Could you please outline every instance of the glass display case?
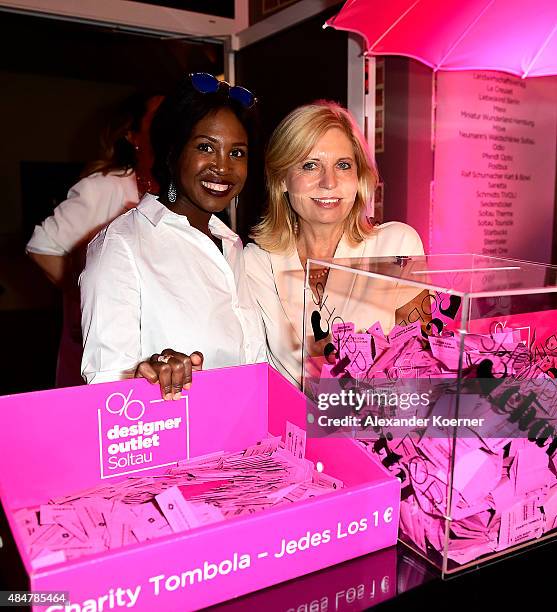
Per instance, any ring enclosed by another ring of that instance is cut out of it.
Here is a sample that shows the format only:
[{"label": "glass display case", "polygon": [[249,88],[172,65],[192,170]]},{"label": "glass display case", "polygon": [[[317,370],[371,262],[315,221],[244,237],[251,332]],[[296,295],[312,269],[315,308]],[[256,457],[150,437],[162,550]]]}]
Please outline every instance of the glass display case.
[{"label": "glass display case", "polygon": [[333,260],[307,260],[304,303],[304,365],[303,388],[308,400],[308,436],[356,436],[402,483],[400,539],[438,567],[446,577],[554,537],[557,532],[557,435],[555,428],[557,409],[557,268],[536,263],[474,255],[435,255],[431,256]]}]

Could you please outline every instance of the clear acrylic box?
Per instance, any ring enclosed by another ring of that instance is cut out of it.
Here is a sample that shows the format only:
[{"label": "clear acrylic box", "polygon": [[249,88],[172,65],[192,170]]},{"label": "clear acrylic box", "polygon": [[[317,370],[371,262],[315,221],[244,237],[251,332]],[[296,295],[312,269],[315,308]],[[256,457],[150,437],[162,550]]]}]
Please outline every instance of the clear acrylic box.
[{"label": "clear acrylic box", "polygon": [[356,436],[402,483],[400,539],[439,568],[445,577],[548,540],[557,533],[557,382],[557,267],[528,262],[474,255],[435,255],[431,256],[308,260],[304,295],[304,391],[308,398],[308,436]]}]

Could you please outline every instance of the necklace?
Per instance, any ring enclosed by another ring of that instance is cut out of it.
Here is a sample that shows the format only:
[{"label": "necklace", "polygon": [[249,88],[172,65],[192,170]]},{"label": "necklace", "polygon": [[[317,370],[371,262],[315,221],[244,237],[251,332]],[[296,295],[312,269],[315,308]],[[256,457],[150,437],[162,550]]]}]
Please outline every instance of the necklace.
[{"label": "necklace", "polygon": [[314,273],[309,273],[309,276],[308,274],[310,280],[317,280],[324,277],[328,275],[330,268],[324,268]]}]

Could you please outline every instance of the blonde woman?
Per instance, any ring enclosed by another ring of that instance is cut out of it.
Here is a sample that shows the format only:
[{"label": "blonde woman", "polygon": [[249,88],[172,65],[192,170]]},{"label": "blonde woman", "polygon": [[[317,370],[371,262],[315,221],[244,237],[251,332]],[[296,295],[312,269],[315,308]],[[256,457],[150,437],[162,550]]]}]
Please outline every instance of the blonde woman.
[{"label": "blonde woman", "polygon": [[[404,223],[392,222],[373,226],[366,217],[366,207],[372,200],[378,176],[366,143],[347,110],[332,102],[320,101],[296,109],[281,122],[270,139],[265,160],[268,200],[267,212],[251,234],[256,244],[249,244],[245,250],[246,270],[253,295],[258,304],[265,328],[269,362],[294,384],[299,385],[302,372],[304,270],[307,259],[424,255],[423,246],[417,231]],[[335,316],[355,323],[357,331],[365,330],[379,320],[386,334],[404,314],[405,306],[414,296],[383,282],[330,269],[313,267],[309,278],[315,306],[320,312],[325,330]]]}]

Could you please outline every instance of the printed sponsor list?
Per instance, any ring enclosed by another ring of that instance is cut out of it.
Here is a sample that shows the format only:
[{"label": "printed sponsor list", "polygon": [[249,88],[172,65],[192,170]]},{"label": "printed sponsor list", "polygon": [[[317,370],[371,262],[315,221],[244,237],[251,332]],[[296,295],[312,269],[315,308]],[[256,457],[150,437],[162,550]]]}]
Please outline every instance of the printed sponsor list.
[{"label": "printed sponsor list", "polygon": [[435,150],[435,181],[433,191],[433,219],[432,252],[469,251],[492,256],[506,256],[543,261],[549,261],[551,245],[555,172],[556,104],[557,79],[523,80],[503,73],[491,72],[464,72],[456,74],[438,74]]}]

